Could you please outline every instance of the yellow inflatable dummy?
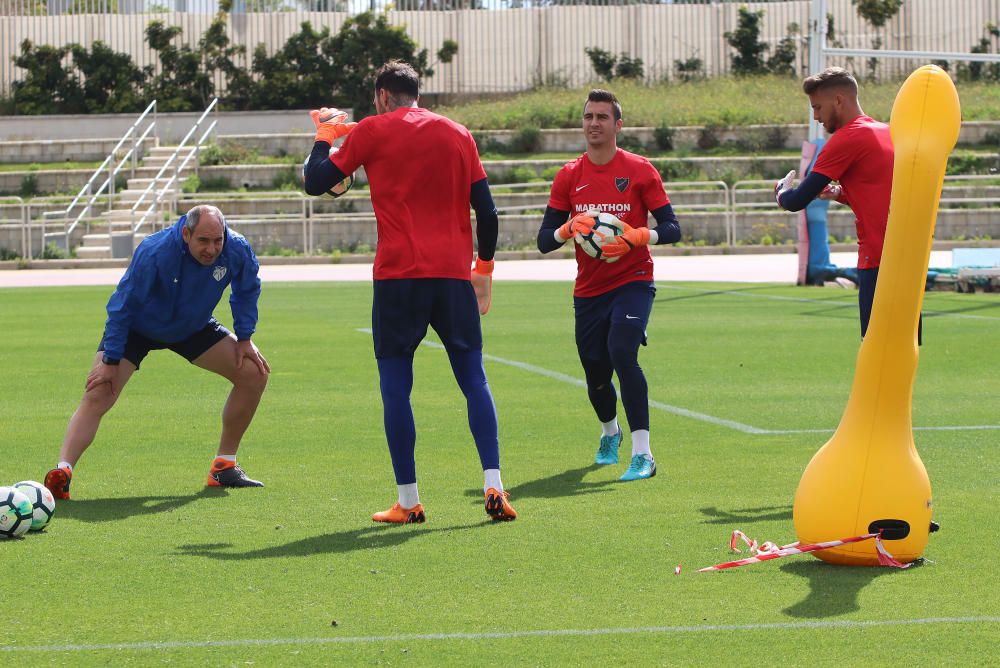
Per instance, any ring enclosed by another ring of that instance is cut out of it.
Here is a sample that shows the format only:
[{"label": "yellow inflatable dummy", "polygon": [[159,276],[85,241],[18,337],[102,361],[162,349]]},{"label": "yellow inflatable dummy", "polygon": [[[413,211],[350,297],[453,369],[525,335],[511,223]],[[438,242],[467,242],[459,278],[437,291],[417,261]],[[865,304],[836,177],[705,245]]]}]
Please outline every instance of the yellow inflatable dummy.
[{"label": "yellow inflatable dummy", "polygon": [[[895,154],[888,225],[869,328],[859,351],[853,385],[844,415],[833,437],[814,455],[799,483],[793,506],[794,527],[801,543],[813,543],[880,531],[888,551],[900,562],[912,562],[924,552],[930,530],[932,506],[930,480],[915,448],[912,433],[912,392],[918,357],[916,333],[936,216],[947,159],[957,140],[960,127],[960,108],[956,89],[947,74],[937,66],[919,67],[904,83],[895,100],[889,123]],[[852,565],[878,565],[874,541],[867,541],[815,552],[817,557],[832,563]]]}]

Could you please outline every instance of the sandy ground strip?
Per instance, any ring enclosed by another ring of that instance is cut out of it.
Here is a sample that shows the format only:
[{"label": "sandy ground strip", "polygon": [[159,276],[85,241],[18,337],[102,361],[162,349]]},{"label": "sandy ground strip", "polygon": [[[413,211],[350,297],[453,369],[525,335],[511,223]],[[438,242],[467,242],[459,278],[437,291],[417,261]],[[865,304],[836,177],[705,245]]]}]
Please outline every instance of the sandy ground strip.
[{"label": "sandy ground strip", "polygon": [[[661,256],[654,258],[655,265],[654,274],[657,281],[693,281],[795,283],[798,263],[796,254]],[[0,288],[50,286],[115,285],[124,273],[123,267],[94,269],[39,269],[0,271]],[[289,265],[262,265],[260,272],[262,282],[339,281],[369,281],[372,277],[372,264],[315,264]],[[495,280],[542,281],[572,281],[576,274],[576,262],[571,259],[551,260],[513,260],[496,262]],[[930,267],[951,267],[951,251],[931,251]],[[831,253],[831,261],[838,266],[856,266],[856,253]]]}]

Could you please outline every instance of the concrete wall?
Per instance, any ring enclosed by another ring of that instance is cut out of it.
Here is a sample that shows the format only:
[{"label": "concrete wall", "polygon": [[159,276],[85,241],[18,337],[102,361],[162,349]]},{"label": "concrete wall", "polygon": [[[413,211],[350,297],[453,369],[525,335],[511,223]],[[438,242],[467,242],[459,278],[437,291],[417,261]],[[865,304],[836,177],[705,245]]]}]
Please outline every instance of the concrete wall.
[{"label": "concrete wall", "polygon": [[[26,139],[17,135],[34,136],[46,133],[48,117],[9,117],[0,118],[0,163],[18,163],[103,160],[135,119],[130,116],[88,116],[84,128],[96,137],[73,136],[69,124],[61,125],[67,137],[51,136],[46,139]],[[220,127],[242,131],[217,133],[213,141],[219,143],[234,142],[265,156],[307,156],[313,145],[313,133],[294,126],[306,112],[269,112],[251,113],[220,114]],[[707,133],[719,145],[733,144],[748,152],[759,153],[780,149],[797,150],[807,138],[807,125],[760,125],[726,128],[705,128],[701,126],[674,127],[673,143],[675,150],[697,150]],[[583,152],[585,148],[582,130],[575,128],[540,130],[538,152]],[[963,122],[958,143],[996,150],[1000,141],[1000,121]],[[620,136],[631,139],[652,150],[657,150],[654,127],[625,127]],[[518,133],[511,130],[485,130],[473,132],[483,149],[491,142],[508,146]],[[162,145],[177,144],[195,118],[182,122],[176,119],[165,125],[159,140]],[[155,140],[149,140],[146,147],[156,146]],[[161,114],[160,120],[171,115]]]},{"label": "concrete wall", "polygon": [[[138,113],[126,114],[91,114],[83,116],[63,115],[39,116],[0,116],[0,141],[23,140],[63,140],[76,141],[80,139],[112,138],[112,144],[122,137],[139,117]],[[207,121],[217,120],[215,135],[225,135],[288,133],[312,133],[313,125],[307,110],[221,112],[211,115]],[[160,113],[156,115],[155,133],[162,145],[177,144],[193,126],[202,112],[187,113]],[[143,129],[147,126],[144,120]]]},{"label": "concrete wall", "polygon": [[[318,252],[327,252],[333,249],[348,251],[364,246],[374,249],[377,241],[376,224],[373,216],[358,215],[339,219],[328,217],[314,219],[311,223],[314,249]],[[300,217],[289,214],[284,222],[278,222],[235,216],[231,223],[232,227],[245,235],[260,254],[265,254],[269,247],[302,250],[307,229]],[[783,245],[796,239],[796,218],[794,214],[771,211],[735,213],[737,244],[762,243],[766,235],[774,245]],[[992,210],[961,209],[939,211],[935,237],[942,240],[988,236],[993,239],[1000,239],[1000,220]],[[689,243],[703,242],[710,245],[723,244],[726,239],[726,219],[719,212],[687,212],[680,216],[684,242]],[[505,215],[500,218],[499,247],[503,249],[534,249],[540,219],[540,215]],[[856,238],[853,214],[841,209],[830,213],[829,232],[839,241],[847,237]],[[21,244],[20,226],[0,224],[0,247],[20,252]],[[33,250],[37,253],[41,246],[41,230],[35,227],[32,231]],[[71,241],[78,245],[85,231],[82,227]]]}]

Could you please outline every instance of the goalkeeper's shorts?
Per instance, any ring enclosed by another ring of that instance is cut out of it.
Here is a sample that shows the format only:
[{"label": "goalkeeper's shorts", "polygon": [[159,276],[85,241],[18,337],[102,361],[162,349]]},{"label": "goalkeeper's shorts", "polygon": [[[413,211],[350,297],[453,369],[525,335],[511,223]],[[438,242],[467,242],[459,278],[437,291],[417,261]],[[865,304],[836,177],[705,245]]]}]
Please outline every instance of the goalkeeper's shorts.
[{"label": "goalkeeper's shorts", "polygon": [[375,355],[377,359],[412,355],[426,334],[428,326],[433,328],[447,350],[457,352],[479,351],[483,348],[477,299],[471,283],[467,280],[441,278],[375,280],[372,319]]},{"label": "goalkeeper's shorts", "polygon": [[640,331],[640,344],[646,345],[645,333],[656,291],[652,281],[636,281],[627,283],[602,294],[591,297],[574,297],[576,343],[581,356],[590,359],[605,359],[608,355],[607,350],[612,327],[635,327]]}]

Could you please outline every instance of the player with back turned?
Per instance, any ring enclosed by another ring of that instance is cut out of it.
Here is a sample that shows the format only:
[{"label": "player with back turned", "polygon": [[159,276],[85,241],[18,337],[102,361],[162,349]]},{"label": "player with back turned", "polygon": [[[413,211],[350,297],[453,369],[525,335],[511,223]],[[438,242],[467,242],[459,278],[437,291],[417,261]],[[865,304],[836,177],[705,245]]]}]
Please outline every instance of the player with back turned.
[{"label": "player with back turned", "polygon": [[[617,464],[622,435],[617,419],[617,393],[611,377],[617,374],[631,434],[632,457],[621,481],[651,478],[657,473],[650,446],[647,380],[638,361],[639,346],[646,345],[646,329],[655,293],[652,258],[648,246],[679,241],[680,228],[662,184],[661,176],[647,159],[617,148],[617,134],[622,128],[621,105],[612,93],[602,90],[591,91],[585,104],[582,117],[587,152],[557,172],[537,240],[541,253],[554,251],[579,233],[588,233],[595,222],[588,211],[610,212],[624,223],[624,233],[603,247],[603,256],[611,261],[591,257],[576,246],[578,269],[574,292],[576,346],[585,374],[589,399],[604,430],[595,459],[595,464]],[[658,226],[649,230],[647,219],[651,212]]]},{"label": "player with back turned", "polygon": [[[498,232],[498,218],[476,145],[467,128],[418,106],[419,80],[414,68],[397,60],[380,67],[375,79],[375,114],[352,126],[332,110],[313,112],[317,127],[316,143],[305,169],[306,192],[321,195],[363,165],[369,182],[378,233],[374,270],[373,337],[383,403],[385,430],[398,490],[398,501],[388,510],[373,514],[373,521],[403,524],[425,521],[425,513],[418,494],[414,456],[416,432],[410,400],[414,353],[431,325],[444,345],[455,377],[467,401],[468,420],[484,473],[485,511],[495,520],[514,520],[517,516],[502,485],[500,474],[497,414],[483,365],[480,317],[488,311],[491,297],[491,277]],[[470,205],[476,211],[478,255],[470,276],[473,253]],[[330,154],[333,139],[347,135],[338,152]]]},{"label": "player with back turned", "polygon": [[796,172],[789,172],[775,187],[776,201],[781,208],[791,211],[799,211],[815,198],[835,200],[850,207],[854,213],[858,243],[857,280],[861,337],[865,336],[870,318],[886,231],[892,185],[894,155],[889,126],[866,115],[859,104],[857,80],[843,68],[831,67],[805,79],[802,87],[810,102],[814,117],[831,136],[819,155],[809,175],[795,189],[790,186]]}]

